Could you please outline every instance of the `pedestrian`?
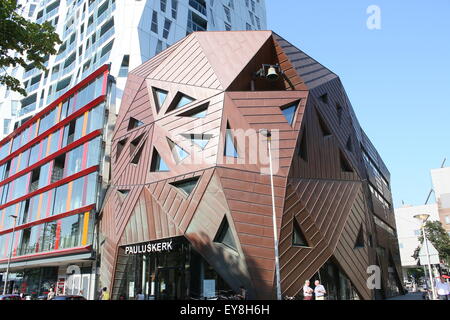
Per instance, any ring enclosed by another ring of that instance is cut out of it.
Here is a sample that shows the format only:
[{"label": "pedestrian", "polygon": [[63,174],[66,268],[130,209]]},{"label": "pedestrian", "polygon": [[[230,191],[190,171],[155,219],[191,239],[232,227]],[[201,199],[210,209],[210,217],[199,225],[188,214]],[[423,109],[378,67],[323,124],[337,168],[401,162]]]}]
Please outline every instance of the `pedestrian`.
[{"label": "pedestrian", "polygon": [[107,288],[108,287],[104,287],[102,290],[102,292],[100,296],[100,300],[110,300],[110,296],[108,291]]},{"label": "pedestrian", "polygon": [[317,280],[315,282],[314,294],[315,292],[315,300],[325,300],[325,297],[326,291],[324,287],[320,282],[321,281]]},{"label": "pedestrian", "polygon": [[446,282],[445,281],[443,277],[439,277],[439,279],[440,280],[436,281],[436,292],[439,300],[448,300],[448,296],[450,293],[450,285]]},{"label": "pedestrian", "polygon": [[247,291],[243,285],[241,285],[239,289],[239,292],[238,297],[242,300],[246,300],[247,298]]},{"label": "pedestrian", "polygon": [[49,292],[47,295],[47,300],[51,300],[55,297],[55,293],[52,287],[51,289],[50,287]]},{"label": "pedestrian", "polygon": [[303,290],[304,300],[313,300],[313,295],[314,291],[310,286],[310,280],[306,280],[304,286],[303,285]]},{"label": "pedestrian", "polygon": [[136,297],[136,300],[145,300],[145,296],[142,292],[142,290],[138,290]]}]

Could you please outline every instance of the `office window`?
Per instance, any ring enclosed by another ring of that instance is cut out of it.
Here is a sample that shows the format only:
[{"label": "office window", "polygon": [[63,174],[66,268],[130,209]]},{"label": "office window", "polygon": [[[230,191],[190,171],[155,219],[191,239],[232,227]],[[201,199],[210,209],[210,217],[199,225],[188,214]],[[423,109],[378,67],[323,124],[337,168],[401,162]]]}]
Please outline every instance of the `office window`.
[{"label": "office window", "polygon": [[63,249],[76,247],[80,246],[81,234],[82,229],[79,227],[81,227],[83,215],[72,215],[61,220],[60,239],[59,249]]},{"label": "office window", "polygon": [[153,151],[152,161],[150,171],[153,172],[160,172],[169,171],[169,167],[167,165],[164,161],[159,154],[155,148]]},{"label": "office window", "polygon": [[176,20],[177,18],[177,12],[178,4],[178,0],[172,0],[172,18]]},{"label": "office window", "polygon": [[167,0],[160,0],[160,8],[162,12],[166,12]]},{"label": "office window", "polygon": [[119,72],[119,77],[126,77],[128,75],[129,63],[129,55],[124,55],[122,61],[121,66]]},{"label": "office window", "polygon": [[155,52],[155,55],[160,53],[162,50],[162,41],[160,40],[158,40]]},{"label": "office window", "polygon": [[232,135],[232,133],[229,125],[227,122],[227,126],[225,138],[225,142],[224,155],[228,157],[233,157],[237,158],[238,156],[238,154],[234,139]]},{"label": "office window", "polygon": [[177,144],[171,140],[169,139],[168,138],[168,143],[171,150],[174,158],[177,163],[181,162],[183,160],[189,156],[189,153],[187,152]]},{"label": "office window", "polygon": [[169,34],[171,25],[171,21],[169,19],[165,19],[163,33],[163,38],[166,39],[167,39]]},{"label": "office window", "polygon": [[231,15],[230,10],[227,6],[223,6],[225,14],[225,16],[228,22],[231,23]]},{"label": "office window", "polygon": [[249,13],[251,21],[252,24],[255,25],[255,21],[253,13],[250,11],[249,12]]},{"label": "office window", "polygon": [[255,16],[255,18],[257,25],[258,29],[261,29],[261,26],[259,17]]},{"label": "office window", "polygon": [[171,185],[175,187],[181,191],[187,196],[189,196],[192,192],[197,184],[199,177],[194,177],[196,178],[192,178],[180,181],[170,183]]},{"label": "office window", "polygon": [[295,103],[282,108],[282,112],[284,116],[290,125],[292,125],[295,117],[295,113],[298,105],[298,102]]},{"label": "office window", "polygon": [[158,16],[156,11],[153,11],[152,18],[151,27],[151,31],[155,32],[153,33],[158,33]]},{"label": "office window", "polygon": [[247,22],[246,25],[246,29],[247,31],[252,30],[251,25],[250,26]]},{"label": "office window", "polygon": [[225,216],[214,240],[214,242],[220,243],[236,251],[237,249],[236,243],[227,219],[226,216]]}]

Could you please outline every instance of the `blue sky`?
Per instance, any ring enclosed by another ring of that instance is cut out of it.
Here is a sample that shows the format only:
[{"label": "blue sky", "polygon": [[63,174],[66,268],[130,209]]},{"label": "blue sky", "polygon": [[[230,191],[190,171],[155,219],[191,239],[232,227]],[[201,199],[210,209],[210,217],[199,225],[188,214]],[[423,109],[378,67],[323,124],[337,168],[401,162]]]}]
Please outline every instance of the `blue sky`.
[{"label": "blue sky", "polygon": [[[391,181],[395,208],[403,202],[414,205],[423,204],[431,187],[430,169],[440,167],[443,158],[448,157],[446,166],[450,166],[450,0],[421,1],[417,0],[340,0],[266,0],[268,29],[273,30],[339,75],[345,87],[361,125],[381,155],[391,173]],[[365,10],[371,5],[377,5],[381,11],[381,30],[369,30],[365,24],[369,16]]]}]

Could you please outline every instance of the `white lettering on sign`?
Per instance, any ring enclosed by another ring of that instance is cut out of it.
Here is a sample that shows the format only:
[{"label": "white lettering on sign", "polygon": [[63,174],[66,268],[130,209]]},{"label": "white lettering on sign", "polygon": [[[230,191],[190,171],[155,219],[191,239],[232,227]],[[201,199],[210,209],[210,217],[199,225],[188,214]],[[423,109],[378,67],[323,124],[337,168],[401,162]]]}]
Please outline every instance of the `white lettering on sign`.
[{"label": "white lettering on sign", "polygon": [[169,251],[173,249],[172,244],[172,240],[168,241],[155,243],[142,244],[126,246],[125,249],[125,253],[126,255],[131,254],[139,254],[155,252]]}]

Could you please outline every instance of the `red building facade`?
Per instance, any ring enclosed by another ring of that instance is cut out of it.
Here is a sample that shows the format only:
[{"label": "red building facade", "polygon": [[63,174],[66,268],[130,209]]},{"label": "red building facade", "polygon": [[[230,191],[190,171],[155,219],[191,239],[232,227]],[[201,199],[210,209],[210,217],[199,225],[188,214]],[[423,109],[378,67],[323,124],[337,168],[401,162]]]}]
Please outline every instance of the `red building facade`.
[{"label": "red building facade", "polygon": [[[45,293],[50,287],[59,288],[61,293],[65,293],[64,279],[67,278],[66,267],[71,264],[79,265],[83,272],[91,275],[89,269],[92,264],[95,221],[102,190],[102,161],[104,154],[105,125],[108,113],[109,67],[104,65],[65,93],[52,103],[20,126],[12,133],[0,142],[0,271],[5,272],[10,258],[10,274],[8,292],[21,292],[36,295]],[[87,296],[93,288],[90,277],[81,277],[77,282],[77,294],[84,290],[83,294]]]}]

